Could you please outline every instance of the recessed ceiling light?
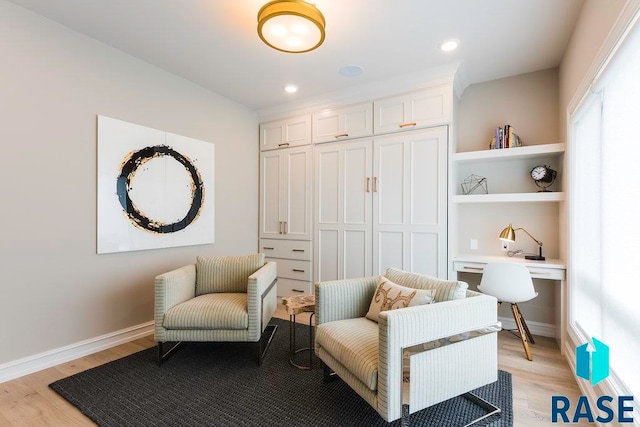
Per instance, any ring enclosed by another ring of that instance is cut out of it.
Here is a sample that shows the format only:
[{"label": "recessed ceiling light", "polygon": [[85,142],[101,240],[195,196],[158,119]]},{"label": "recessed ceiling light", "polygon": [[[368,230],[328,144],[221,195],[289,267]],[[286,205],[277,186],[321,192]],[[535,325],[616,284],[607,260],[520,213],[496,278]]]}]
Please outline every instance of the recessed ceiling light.
[{"label": "recessed ceiling light", "polygon": [[440,49],[445,52],[449,52],[455,50],[458,46],[458,42],[454,40],[449,40],[444,42],[440,45]]},{"label": "recessed ceiling light", "polygon": [[294,93],[298,91],[298,86],[291,84],[289,84],[285,86],[284,89],[287,93]]},{"label": "recessed ceiling light", "polygon": [[342,76],[349,77],[355,77],[361,75],[363,71],[363,68],[357,65],[348,65],[341,68],[340,68],[339,72]]}]

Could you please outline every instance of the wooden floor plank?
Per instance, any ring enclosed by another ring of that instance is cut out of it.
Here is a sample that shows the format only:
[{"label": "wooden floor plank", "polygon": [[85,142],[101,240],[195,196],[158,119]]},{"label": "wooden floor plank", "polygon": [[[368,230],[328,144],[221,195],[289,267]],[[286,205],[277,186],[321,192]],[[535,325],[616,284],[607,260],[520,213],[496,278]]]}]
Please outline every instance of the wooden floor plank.
[{"label": "wooden floor plank", "polygon": [[[498,334],[499,356],[499,368],[512,373],[513,389],[514,425],[518,427],[541,426],[550,425],[551,396],[562,394],[575,402],[581,393],[574,376],[565,358],[561,355],[554,339],[543,337],[535,337],[536,343],[531,346],[534,361],[527,361],[519,338],[505,331]],[[57,380],[148,348],[155,345],[152,335],[125,344],[14,380],[0,384],[0,427],[26,426],[33,425],[43,426],[71,425],[90,426],[94,424],[78,410],[47,386]],[[274,317],[286,320],[290,318],[280,305]],[[297,322],[308,325],[310,313],[304,313],[297,316]],[[289,333],[286,330],[278,333]]]}]

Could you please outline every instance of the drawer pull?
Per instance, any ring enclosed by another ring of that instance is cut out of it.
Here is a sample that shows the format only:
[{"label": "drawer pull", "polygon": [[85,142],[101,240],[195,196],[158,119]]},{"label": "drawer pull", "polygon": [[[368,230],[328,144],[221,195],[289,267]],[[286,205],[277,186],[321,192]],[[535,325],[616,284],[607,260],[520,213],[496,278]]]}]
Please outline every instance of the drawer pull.
[{"label": "drawer pull", "polygon": [[272,247],[263,247],[264,250],[274,250],[274,248]]},{"label": "drawer pull", "polygon": [[469,270],[483,271],[485,269],[482,267],[475,267],[465,266],[462,268]]},{"label": "drawer pull", "polygon": [[292,269],[293,272],[298,272],[303,273],[306,271],[302,269]]},{"label": "drawer pull", "polygon": [[337,139],[337,138],[346,137],[348,136],[348,133],[344,133],[340,134],[336,134],[334,137]]},{"label": "drawer pull", "polygon": [[366,180],[366,192],[369,193],[370,191],[370,177],[367,177]]},{"label": "drawer pull", "polygon": [[292,290],[293,292],[304,293],[304,292],[303,290],[293,289]]},{"label": "drawer pull", "polygon": [[290,143],[281,143],[277,145],[279,146],[277,147],[288,146],[290,145]]},{"label": "drawer pull", "polygon": [[407,122],[399,125],[400,128],[416,126],[418,124],[415,122]]},{"label": "drawer pull", "polygon": [[305,250],[303,249],[292,249],[293,252],[303,252],[304,254]]},{"label": "drawer pull", "polygon": [[530,271],[530,274],[541,275],[550,275],[550,273],[548,272],[544,272]]}]

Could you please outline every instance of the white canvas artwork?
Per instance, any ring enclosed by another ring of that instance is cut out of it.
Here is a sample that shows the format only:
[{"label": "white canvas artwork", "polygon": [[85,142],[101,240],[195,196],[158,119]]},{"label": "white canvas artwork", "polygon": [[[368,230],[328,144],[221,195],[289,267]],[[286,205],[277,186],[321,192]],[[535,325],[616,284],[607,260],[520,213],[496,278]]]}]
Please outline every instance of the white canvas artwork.
[{"label": "white canvas artwork", "polygon": [[214,243],[215,234],[214,197],[214,144],[98,115],[98,215],[97,250],[98,254]]}]

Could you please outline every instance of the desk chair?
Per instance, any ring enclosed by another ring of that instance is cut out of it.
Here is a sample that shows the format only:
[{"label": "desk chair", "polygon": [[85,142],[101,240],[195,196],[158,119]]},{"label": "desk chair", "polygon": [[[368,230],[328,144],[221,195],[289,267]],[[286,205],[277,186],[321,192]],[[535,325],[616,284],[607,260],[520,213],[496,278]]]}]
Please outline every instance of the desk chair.
[{"label": "desk chair", "polygon": [[535,291],[529,270],[524,265],[511,263],[488,263],[484,269],[481,282],[478,288],[482,293],[496,297],[499,305],[503,302],[510,303],[514,319],[528,360],[532,362],[532,355],[529,347],[529,343],[536,344],[525,321],[516,303],[528,301],[534,298],[539,294]]}]

